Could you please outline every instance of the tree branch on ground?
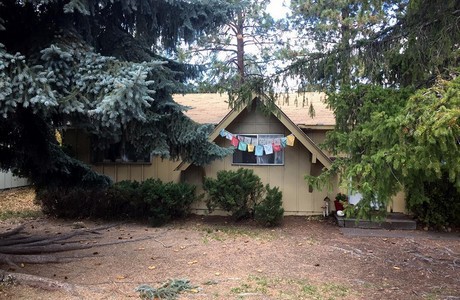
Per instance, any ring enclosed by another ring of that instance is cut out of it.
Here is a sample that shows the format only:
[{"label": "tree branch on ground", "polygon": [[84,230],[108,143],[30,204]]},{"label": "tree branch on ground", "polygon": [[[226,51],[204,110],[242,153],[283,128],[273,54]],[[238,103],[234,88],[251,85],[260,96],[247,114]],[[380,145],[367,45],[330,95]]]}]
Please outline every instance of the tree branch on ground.
[{"label": "tree branch on ground", "polygon": [[[17,268],[17,263],[27,263],[38,264],[67,262],[77,258],[81,258],[82,256],[67,257],[57,256],[56,253],[88,249],[113,245],[118,244],[130,243],[148,240],[153,240],[159,243],[166,248],[172,247],[166,245],[160,241],[154,236],[150,236],[134,239],[121,239],[111,242],[100,243],[94,242],[94,235],[99,235],[102,231],[119,225],[119,223],[90,229],[80,229],[56,236],[42,235],[38,235],[34,236],[24,231],[25,226],[21,225],[2,234],[0,241],[0,264],[8,264],[9,266]],[[84,239],[76,237],[88,236],[89,234],[93,239],[88,238]]]}]

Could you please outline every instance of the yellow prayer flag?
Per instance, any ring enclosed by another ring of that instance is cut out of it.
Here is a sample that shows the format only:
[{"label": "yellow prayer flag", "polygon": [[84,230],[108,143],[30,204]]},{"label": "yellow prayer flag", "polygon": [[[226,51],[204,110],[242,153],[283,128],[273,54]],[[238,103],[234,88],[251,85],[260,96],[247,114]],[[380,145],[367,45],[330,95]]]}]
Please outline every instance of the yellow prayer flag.
[{"label": "yellow prayer flag", "polygon": [[290,146],[294,146],[295,137],[292,133],[291,135],[287,136],[287,145]]}]

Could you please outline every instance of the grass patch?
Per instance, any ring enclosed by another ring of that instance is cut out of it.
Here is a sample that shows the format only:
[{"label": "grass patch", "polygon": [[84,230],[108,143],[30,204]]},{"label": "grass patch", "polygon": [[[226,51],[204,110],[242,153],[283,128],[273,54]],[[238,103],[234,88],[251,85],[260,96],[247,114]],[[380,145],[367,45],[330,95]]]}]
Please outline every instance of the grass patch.
[{"label": "grass patch", "polygon": [[[434,287],[432,290],[424,295],[423,294],[423,299],[426,300],[433,300],[442,298],[444,299],[448,299],[449,297],[445,297],[440,296],[443,294],[445,295],[447,294],[448,296],[449,292],[448,289],[440,287]],[[452,293],[455,294],[455,292]]]},{"label": "grass patch", "polygon": [[301,289],[302,294],[310,295],[314,296],[313,295],[317,294],[318,290],[319,289],[315,286],[310,284],[306,284],[302,286]]},{"label": "grass patch", "polygon": [[438,299],[438,295],[434,294],[430,294],[432,293],[426,295],[422,298],[425,300],[434,300]]},{"label": "grass patch", "polygon": [[269,280],[267,277],[259,276],[249,276],[247,281],[243,283],[239,286],[231,289],[231,293],[236,294],[252,293],[257,294],[261,294],[266,295],[268,291],[269,284]]},{"label": "grass patch", "polygon": [[35,218],[43,216],[40,206],[34,203],[35,195],[35,190],[31,187],[22,187],[18,188],[14,188],[5,190],[0,190],[0,199],[2,199],[0,202],[0,220],[3,221],[11,219],[20,218]]},{"label": "grass patch", "polygon": [[324,284],[321,289],[331,297],[344,297],[348,295],[349,293],[349,289],[344,285],[340,284],[328,283],[329,284]]},{"label": "grass patch", "polygon": [[8,211],[0,212],[0,221],[3,221],[11,219],[22,218],[37,218],[43,216],[43,213],[39,210],[30,210],[16,211],[6,210]]},{"label": "grass patch", "polygon": [[255,294],[273,296],[277,299],[301,299],[332,300],[336,300],[351,296],[356,296],[350,287],[342,284],[334,283],[328,283],[316,284],[311,282],[307,279],[285,278],[272,278],[265,276],[260,276],[250,275],[247,279],[238,286],[231,289],[230,292],[238,296],[244,294]]},{"label": "grass patch", "polygon": [[251,285],[246,283],[244,283],[237,287],[231,288],[231,293],[238,294],[244,293],[248,293],[253,292],[253,289]]},{"label": "grass patch", "polygon": [[273,235],[270,231],[263,229],[251,228],[247,228],[235,226],[218,226],[216,227],[205,227],[199,229],[206,233],[204,240],[205,244],[209,242],[209,240],[224,241],[229,239],[242,238],[247,238],[268,241],[275,239]]},{"label": "grass patch", "polygon": [[313,215],[315,216],[307,216],[304,218],[308,221],[323,221],[324,219],[324,217],[323,216],[319,216]]}]

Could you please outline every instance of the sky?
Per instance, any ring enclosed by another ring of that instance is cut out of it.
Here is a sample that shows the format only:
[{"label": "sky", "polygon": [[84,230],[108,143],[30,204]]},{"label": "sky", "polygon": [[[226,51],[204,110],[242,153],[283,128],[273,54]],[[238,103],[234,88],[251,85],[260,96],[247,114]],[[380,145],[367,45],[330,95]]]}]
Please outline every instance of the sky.
[{"label": "sky", "polygon": [[[268,10],[273,17],[273,18],[278,19],[285,17],[285,16],[288,12],[288,8],[285,6],[289,6],[290,1],[288,0],[272,0],[268,7]],[[283,5],[284,3],[284,7]]]}]

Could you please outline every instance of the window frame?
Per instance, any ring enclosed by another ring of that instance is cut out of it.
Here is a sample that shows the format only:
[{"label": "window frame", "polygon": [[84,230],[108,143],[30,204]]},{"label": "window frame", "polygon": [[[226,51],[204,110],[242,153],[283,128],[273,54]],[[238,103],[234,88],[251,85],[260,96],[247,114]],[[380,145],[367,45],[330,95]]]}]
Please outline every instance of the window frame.
[{"label": "window frame", "polygon": [[120,142],[109,145],[106,149],[98,149],[92,148],[91,153],[91,164],[96,165],[113,165],[117,164],[132,165],[151,165],[153,159],[152,154],[146,155],[142,157],[132,153],[126,152],[121,156],[120,149]]},{"label": "window frame", "polygon": [[[255,156],[255,152],[253,152],[253,154],[256,158],[256,163],[235,162],[235,152],[232,156],[232,165],[239,166],[284,166],[285,164],[285,148],[281,148],[283,149],[279,152],[275,152],[272,154],[268,154],[270,155],[274,155],[274,161],[276,161],[276,157],[277,153],[281,154],[282,163],[257,163],[257,156]],[[244,136],[249,137],[256,136],[257,140],[257,144],[253,144],[258,146],[259,142],[259,136],[273,136],[273,139],[285,137],[285,135],[280,133],[272,133],[268,134],[261,133],[257,134],[247,133],[236,133],[233,135],[240,136]],[[237,149],[236,147],[235,151],[242,151]],[[266,156],[268,155],[264,155],[262,156]]]}]

